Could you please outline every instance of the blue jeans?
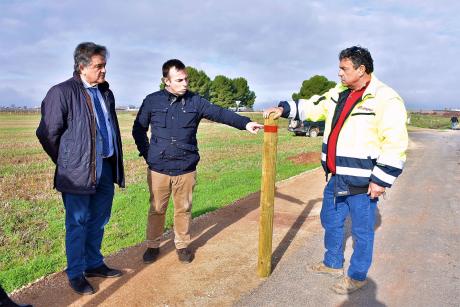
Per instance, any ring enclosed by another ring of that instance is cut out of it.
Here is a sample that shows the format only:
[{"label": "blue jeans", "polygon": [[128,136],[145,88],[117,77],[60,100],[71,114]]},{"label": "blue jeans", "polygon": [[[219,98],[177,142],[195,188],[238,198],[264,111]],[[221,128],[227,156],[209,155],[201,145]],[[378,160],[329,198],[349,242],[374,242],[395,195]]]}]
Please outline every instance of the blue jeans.
[{"label": "blue jeans", "polygon": [[322,225],[325,230],[324,244],[326,250],[323,261],[326,266],[333,268],[342,268],[344,260],[344,226],[346,218],[350,213],[352,226],[352,235],[354,242],[353,251],[348,272],[348,276],[356,280],[362,281],[366,279],[367,273],[372,261],[374,236],[375,216],[377,203],[377,199],[370,199],[369,195],[363,194],[334,197],[334,191],[335,177],[333,176],[325,188],[324,193],[323,203],[320,216]]},{"label": "blue jeans", "polygon": [[109,222],[114,192],[112,169],[110,162],[104,159],[101,176],[98,183],[95,194],[87,195],[83,195],[67,193],[62,193],[63,200],[66,212],[65,220],[66,234],[65,244],[66,242],[67,268],[66,272],[69,279],[75,278],[83,275],[85,270],[100,267],[103,263],[103,257],[100,251],[104,232],[104,226]]}]

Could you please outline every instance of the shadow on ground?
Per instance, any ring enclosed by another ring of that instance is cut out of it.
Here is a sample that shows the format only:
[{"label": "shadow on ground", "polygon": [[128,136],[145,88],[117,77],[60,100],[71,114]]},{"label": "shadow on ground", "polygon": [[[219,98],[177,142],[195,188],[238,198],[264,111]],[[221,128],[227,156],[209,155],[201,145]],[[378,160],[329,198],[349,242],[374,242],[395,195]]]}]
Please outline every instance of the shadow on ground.
[{"label": "shadow on ground", "polygon": [[349,294],[346,301],[339,305],[341,307],[354,307],[358,306],[375,307],[386,307],[385,304],[377,300],[376,295],[377,297],[377,286],[375,282],[370,278],[368,278],[368,282],[365,287],[353,293]]},{"label": "shadow on ground", "polygon": [[[275,249],[272,254],[272,271],[274,270],[283,256],[300,229],[307,219],[309,215],[315,204],[322,201],[322,198],[317,198],[309,201],[301,213],[283,238]],[[303,205],[305,204],[303,202],[291,196],[287,195],[277,192],[276,197],[286,200],[294,204]]]}]

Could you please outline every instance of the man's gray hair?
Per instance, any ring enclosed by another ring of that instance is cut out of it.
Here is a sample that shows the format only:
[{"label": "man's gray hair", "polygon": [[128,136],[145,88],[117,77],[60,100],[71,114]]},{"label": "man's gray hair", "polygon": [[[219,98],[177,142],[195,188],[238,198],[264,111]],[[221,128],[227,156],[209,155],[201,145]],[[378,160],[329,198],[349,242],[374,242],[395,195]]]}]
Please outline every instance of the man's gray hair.
[{"label": "man's gray hair", "polygon": [[74,52],[74,71],[80,74],[80,65],[85,67],[89,65],[91,61],[92,56],[96,55],[100,55],[107,59],[109,53],[106,47],[101,45],[98,45],[92,42],[84,42],[79,44],[76,48]]}]

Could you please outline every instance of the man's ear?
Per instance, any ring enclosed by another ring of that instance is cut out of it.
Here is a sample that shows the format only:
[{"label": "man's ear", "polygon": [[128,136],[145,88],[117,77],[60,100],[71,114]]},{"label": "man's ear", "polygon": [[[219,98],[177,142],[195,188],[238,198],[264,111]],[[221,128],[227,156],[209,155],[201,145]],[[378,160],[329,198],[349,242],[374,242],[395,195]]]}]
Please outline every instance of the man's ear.
[{"label": "man's ear", "polygon": [[165,85],[169,86],[170,85],[170,81],[167,77],[163,77],[162,80]]},{"label": "man's ear", "polygon": [[79,64],[78,68],[79,66],[79,70],[80,74],[82,73],[85,66],[83,64]]}]

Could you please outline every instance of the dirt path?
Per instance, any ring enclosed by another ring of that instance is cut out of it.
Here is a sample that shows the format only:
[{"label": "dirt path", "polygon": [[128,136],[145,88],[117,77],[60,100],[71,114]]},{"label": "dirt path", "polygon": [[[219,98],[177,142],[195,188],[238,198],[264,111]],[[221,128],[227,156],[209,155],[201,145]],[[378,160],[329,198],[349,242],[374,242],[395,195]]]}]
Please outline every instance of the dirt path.
[{"label": "dirt path", "polygon": [[[161,257],[155,264],[145,265],[140,260],[145,247],[141,245],[124,250],[108,258],[108,263],[125,271],[125,275],[117,280],[90,279],[99,291],[94,295],[82,297],[71,292],[63,273],[54,274],[15,294],[14,298],[22,302],[30,302],[37,306],[225,306],[233,305],[246,306],[460,306],[460,132],[419,131],[411,134],[411,144],[405,171],[389,194],[389,199],[379,202],[373,267],[369,273],[369,284],[363,289],[347,297],[333,294],[329,289],[336,280],[327,277],[314,275],[306,270],[307,265],[322,258],[322,246],[323,232],[318,218],[324,184],[323,173],[320,169],[297,176],[277,185],[275,208],[273,254],[274,272],[268,280],[260,280],[256,273],[258,245],[259,194],[254,194],[227,207],[193,221],[193,247],[196,251],[196,260],[187,266],[177,261],[170,235],[162,247]],[[345,254],[348,260],[352,251],[352,243],[348,230]]]},{"label": "dirt path", "polygon": [[[109,265],[125,270],[124,276],[117,279],[108,279],[92,278],[91,282],[98,290],[94,296],[79,296],[70,290],[63,272],[48,277],[14,294],[14,298],[19,301],[32,303],[37,306],[133,306],[230,305],[263,282],[256,274],[257,258],[258,252],[259,194],[255,193],[231,205],[193,221],[193,242],[191,247],[196,250],[196,259],[190,264],[182,264],[177,260],[170,233],[161,249],[161,259],[150,265],[143,264],[141,258],[146,246],[140,245],[124,250],[105,259]],[[276,192],[273,246],[273,265],[275,269],[289,254],[298,249],[308,236],[321,233],[318,217],[322,197],[321,193],[324,182],[322,170],[318,169],[289,179],[278,184]]]}]

